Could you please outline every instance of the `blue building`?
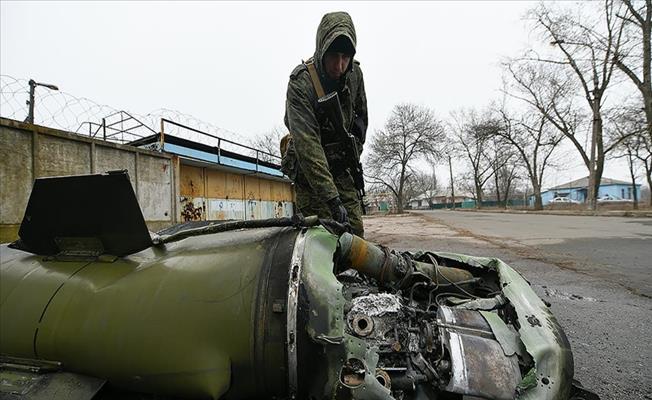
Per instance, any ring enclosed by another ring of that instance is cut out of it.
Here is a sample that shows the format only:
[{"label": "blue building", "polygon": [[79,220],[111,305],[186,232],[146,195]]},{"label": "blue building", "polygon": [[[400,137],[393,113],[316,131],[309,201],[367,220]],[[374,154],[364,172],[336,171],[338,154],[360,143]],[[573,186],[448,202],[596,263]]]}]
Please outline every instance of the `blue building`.
[{"label": "blue building", "polygon": [[[589,177],[585,177],[577,180],[562,184],[548,189],[542,193],[542,202],[544,206],[556,197],[566,197],[573,201],[581,203],[585,203],[587,198]],[[598,197],[603,197],[607,195],[616,198],[627,200],[634,200],[634,194],[632,188],[631,182],[622,181],[603,177],[599,186]],[[640,200],[640,193],[641,185],[636,183],[636,198]],[[530,196],[528,203],[530,206],[534,206],[534,196]]]}]

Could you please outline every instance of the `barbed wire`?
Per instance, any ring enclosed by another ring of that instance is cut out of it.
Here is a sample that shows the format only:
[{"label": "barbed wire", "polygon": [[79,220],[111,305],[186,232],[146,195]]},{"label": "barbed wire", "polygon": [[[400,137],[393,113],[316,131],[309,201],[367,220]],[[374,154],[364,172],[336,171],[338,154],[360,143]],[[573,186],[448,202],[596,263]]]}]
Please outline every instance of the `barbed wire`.
[{"label": "barbed wire", "polygon": [[[250,143],[247,139],[238,133],[222,128],[183,112],[165,108],[160,108],[145,114],[127,111],[98,103],[85,97],[78,97],[66,92],[39,87],[35,91],[34,124],[85,135],[103,137],[102,126],[108,126],[106,140],[125,143],[159,132],[162,117],[208,134],[243,144]],[[6,75],[0,75],[0,116],[5,118],[24,121],[28,115],[29,81]],[[165,125],[166,133],[211,146],[217,146],[217,139],[173,125]],[[228,144],[220,144],[223,148]]]}]

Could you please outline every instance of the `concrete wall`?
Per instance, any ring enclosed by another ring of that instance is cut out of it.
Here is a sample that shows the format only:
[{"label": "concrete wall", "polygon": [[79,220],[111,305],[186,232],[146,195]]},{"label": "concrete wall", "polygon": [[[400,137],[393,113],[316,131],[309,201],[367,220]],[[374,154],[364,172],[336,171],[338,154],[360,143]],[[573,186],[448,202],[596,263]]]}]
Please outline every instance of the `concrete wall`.
[{"label": "concrete wall", "polygon": [[174,223],[177,212],[177,197],[174,167],[176,160],[170,155],[88,138],[48,128],[6,119],[0,117],[0,243],[17,239],[17,231],[23,217],[34,179],[40,177],[81,174],[100,173],[110,170],[127,169],[129,174],[146,222],[151,230],[158,230]]}]

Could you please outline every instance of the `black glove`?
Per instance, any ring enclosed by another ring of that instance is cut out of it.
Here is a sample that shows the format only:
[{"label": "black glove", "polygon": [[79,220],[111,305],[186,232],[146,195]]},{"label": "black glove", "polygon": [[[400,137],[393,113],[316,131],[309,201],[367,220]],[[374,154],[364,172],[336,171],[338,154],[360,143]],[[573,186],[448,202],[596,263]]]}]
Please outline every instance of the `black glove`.
[{"label": "black glove", "polygon": [[340,223],[345,224],[349,222],[348,215],[346,208],[343,206],[342,202],[338,196],[331,199],[327,201],[330,211],[331,211],[332,219]]},{"label": "black glove", "polygon": [[362,117],[355,116],[351,130],[351,134],[357,138],[361,145],[365,143],[367,127]]}]

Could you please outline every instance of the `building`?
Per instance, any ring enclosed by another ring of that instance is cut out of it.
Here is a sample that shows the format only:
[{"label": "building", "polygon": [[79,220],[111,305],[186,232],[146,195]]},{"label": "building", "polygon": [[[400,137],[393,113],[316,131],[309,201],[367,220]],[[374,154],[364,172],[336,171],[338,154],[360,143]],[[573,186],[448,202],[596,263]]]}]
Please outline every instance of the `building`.
[{"label": "building", "polygon": [[412,199],[408,203],[411,209],[447,208],[452,207],[453,203],[456,203],[456,207],[461,207],[462,202],[474,201],[474,197],[472,195],[465,193],[457,193],[454,199],[451,197],[450,192],[429,191]]},{"label": "building", "polygon": [[[161,131],[139,139],[117,143],[108,139],[108,135],[100,139],[93,135],[87,136],[0,117],[0,180],[2,187],[0,198],[0,242],[14,241],[18,236],[18,232],[35,178],[55,176],[93,174],[117,170],[127,170],[146,223],[150,231],[158,231],[180,222],[201,220],[256,219],[290,216],[294,213],[292,182],[280,172],[279,163],[268,161],[262,151],[197,131],[171,121],[161,124]],[[181,131],[193,130],[197,139],[192,141],[168,133],[174,124]]]},{"label": "building", "polygon": [[[550,203],[555,197],[564,197],[579,203],[585,203],[588,195],[588,183],[589,181],[588,176],[576,180],[553,187],[548,189],[542,193],[542,202],[544,206]],[[602,177],[598,192],[598,198],[608,196],[625,200],[634,200],[634,194],[632,188],[631,182]],[[641,184],[636,184],[636,188],[637,194],[636,198],[640,200],[641,188]],[[528,204],[534,206],[534,196],[530,196]]]},{"label": "building", "polygon": [[[290,181],[280,170],[280,160],[266,160],[262,158],[259,150],[226,139],[210,140],[215,138],[205,134],[196,141],[190,140],[164,132],[159,132],[129,143],[130,146],[161,151],[176,156],[179,161],[177,166],[179,177],[179,204],[181,221],[238,219],[243,220],[288,217],[293,216],[293,189]],[[194,129],[165,119],[162,128],[179,128],[176,132]]]},{"label": "building", "polygon": [[383,213],[390,212],[395,209],[394,199],[394,195],[390,192],[378,192],[372,191],[365,194],[365,205],[367,213],[372,213],[379,212]]}]

